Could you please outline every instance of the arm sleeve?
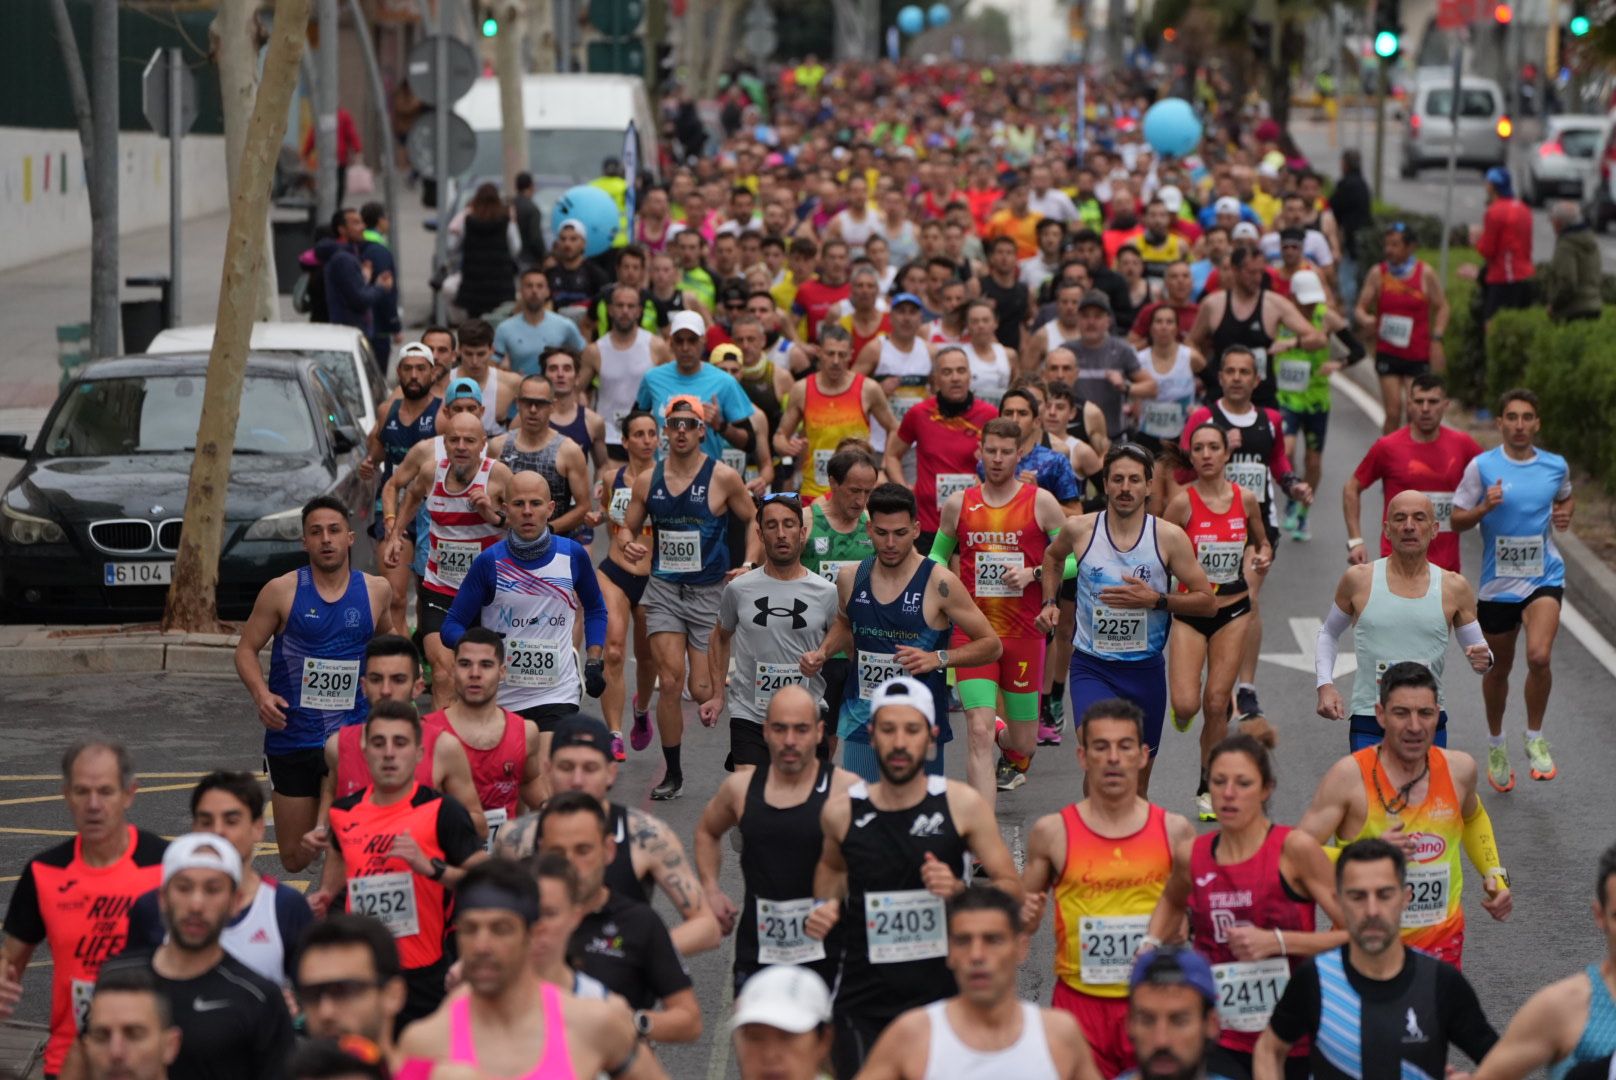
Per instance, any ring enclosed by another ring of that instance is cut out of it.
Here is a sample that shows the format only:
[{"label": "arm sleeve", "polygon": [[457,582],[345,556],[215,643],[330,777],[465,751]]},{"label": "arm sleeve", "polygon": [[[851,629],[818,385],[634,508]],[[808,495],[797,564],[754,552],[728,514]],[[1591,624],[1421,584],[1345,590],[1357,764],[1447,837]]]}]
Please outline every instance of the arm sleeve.
[{"label": "arm sleeve", "polygon": [[1473,457],[1467,464],[1454,495],[1454,504],[1457,508],[1465,510],[1473,509],[1482,502],[1485,495],[1485,489],[1480,475],[1478,459]]},{"label": "arm sleeve", "polygon": [[1276,479],[1283,481],[1284,476],[1294,476],[1294,469],[1285,449],[1283,425],[1277,410],[1266,408],[1263,411],[1263,417],[1270,426],[1272,435],[1272,448],[1270,454],[1270,469]]},{"label": "arm sleeve", "polygon": [[1439,1000],[1445,1004],[1447,1013],[1445,1025],[1449,1043],[1459,1048],[1474,1062],[1479,1063],[1498,1041],[1499,1036],[1485,1014],[1471,985],[1458,969],[1442,963],[1438,972]]},{"label": "arm sleeve", "polygon": [[597,574],[586,549],[579,545],[572,552],[572,573],[576,592],[584,611],[585,647],[603,646],[607,628],[607,611],[599,585]]},{"label": "arm sleeve", "polygon": [[650,935],[646,950],[646,983],[659,1001],[675,993],[692,988],[693,984],[663,922],[650,909],[646,909],[647,919]]},{"label": "arm sleeve", "polygon": [[957,539],[939,530],[935,535],[931,549],[927,557],[938,565],[946,567],[957,546]]},{"label": "arm sleeve", "polygon": [[1344,327],[1334,333],[1336,339],[1348,352],[1347,364],[1353,364],[1364,358],[1366,354],[1365,346],[1355,335],[1350,327]]},{"label": "arm sleeve", "polygon": [[1321,625],[1316,637],[1315,667],[1316,687],[1322,687],[1334,682],[1333,674],[1337,653],[1339,636],[1351,625],[1351,617],[1333,603],[1326,619]]},{"label": "arm sleeve", "polygon": [[473,855],[484,849],[484,844],[477,836],[468,813],[457,800],[443,795],[439,800],[437,827],[439,844],[445,854],[445,861],[452,865],[460,866]]},{"label": "arm sleeve", "polygon": [[1321,1008],[1319,984],[1316,968],[1308,961],[1293,974],[1269,1021],[1269,1028],[1283,1041],[1293,1044],[1305,1036],[1310,1036],[1316,1032]]},{"label": "arm sleeve", "polygon": [[444,645],[451,650],[455,648],[467,629],[479,624],[481,610],[492,598],[494,590],[491,569],[493,562],[480,556],[473,563],[464,582],[457,592],[440,632],[440,636]]},{"label": "arm sleeve", "polygon": [[32,860],[25,868],[12,895],[3,927],[4,933],[30,945],[37,945],[46,939],[46,929],[38,901],[37,884],[34,877]]}]

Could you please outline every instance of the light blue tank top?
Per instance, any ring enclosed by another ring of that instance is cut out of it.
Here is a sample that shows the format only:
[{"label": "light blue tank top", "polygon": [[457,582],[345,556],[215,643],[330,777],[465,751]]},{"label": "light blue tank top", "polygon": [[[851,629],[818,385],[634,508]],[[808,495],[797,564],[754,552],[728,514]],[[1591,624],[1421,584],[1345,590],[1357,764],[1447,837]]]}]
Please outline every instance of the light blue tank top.
[{"label": "light blue tank top", "polygon": [[1580,1063],[1602,1059],[1616,1052],[1616,1005],[1602,976],[1600,963],[1592,963],[1585,970],[1591,986],[1588,1016],[1582,1035],[1570,1056],[1553,1066],[1550,1073],[1551,1080],[1560,1080]]},{"label": "light blue tank top", "polygon": [[1373,715],[1381,676],[1390,665],[1410,659],[1426,665],[1438,682],[1438,706],[1444,704],[1440,687],[1449,632],[1442,605],[1443,569],[1431,564],[1428,591],[1420,598],[1407,598],[1393,594],[1387,583],[1387,558],[1372,563],[1372,585],[1369,598],[1354,628],[1354,642],[1357,664],[1349,710],[1354,716]]},{"label": "light blue tank top", "polygon": [[1099,660],[1125,662],[1154,661],[1163,654],[1172,618],[1165,610],[1107,608],[1100,599],[1101,591],[1109,587],[1122,585],[1124,576],[1137,578],[1158,591],[1167,592],[1170,587],[1169,571],[1158,549],[1156,516],[1147,514],[1138,542],[1128,551],[1119,550],[1111,540],[1108,511],[1100,511],[1090,542],[1079,562],[1077,580],[1077,607],[1073,643],[1076,649]]}]

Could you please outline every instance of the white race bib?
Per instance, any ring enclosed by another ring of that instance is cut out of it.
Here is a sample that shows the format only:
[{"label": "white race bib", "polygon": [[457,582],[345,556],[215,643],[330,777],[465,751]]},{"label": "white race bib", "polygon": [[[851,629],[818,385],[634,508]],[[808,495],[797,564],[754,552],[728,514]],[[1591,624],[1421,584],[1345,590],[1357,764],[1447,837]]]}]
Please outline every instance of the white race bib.
[{"label": "white race bib", "polygon": [[806,963],[825,959],[824,941],[807,936],[805,925],[815,903],[813,898],[776,901],[758,897],[756,901],[758,952],[758,962],[763,965]]},{"label": "white race bib", "polygon": [[95,987],[95,980],[71,979],[70,983],[71,1005],[77,1032],[82,1035],[86,1030],[89,1010]]},{"label": "white race bib", "polygon": [[936,478],[936,505],[940,509],[951,495],[961,492],[978,483],[978,479],[974,473],[939,473]]},{"label": "white race bib", "polygon": [[797,663],[779,663],[758,661],[755,665],[754,688],[754,700],[758,702],[766,702],[769,697],[788,686],[804,684],[807,680]]},{"label": "white race bib", "polygon": [[1080,919],[1080,978],[1083,983],[1096,986],[1124,984],[1128,981],[1133,960],[1147,933],[1150,915],[1132,916],[1088,916]]},{"label": "white race bib", "polygon": [[944,957],[947,953],[945,907],[942,899],[926,889],[868,893],[865,897],[865,915],[869,962],[873,964],[897,963]]},{"label": "white race bib", "polygon": [[436,575],[441,581],[457,588],[462,584],[474,560],[482,552],[482,545],[477,542],[441,540],[436,541],[434,549],[434,561],[436,565]]},{"label": "white race bib", "polygon": [[738,472],[744,474],[746,467],[746,452],[738,448],[729,447],[722,450],[720,457],[721,462]]},{"label": "white race bib", "polygon": [[1232,583],[1239,579],[1245,545],[1244,541],[1231,541],[1217,540],[1197,542],[1197,556],[1211,584],[1220,585]]},{"label": "white race bib", "polygon": [[1407,348],[1411,344],[1414,321],[1410,316],[1386,314],[1381,316],[1378,336],[1381,341],[1395,348]]},{"label": "white race bib", "polygon": [[1162,401],[1150,399],[1141,402],[1140,431],[1159,439],[1176,439],[1181,435],[1187,419],[1188,407],[1184,401]]},{"label": "white race bib", "polygon": [[1516,578],[1540,578],[1545,571],[1544,541],[1542,536],[1500,536],[1494,539],[1495,572],[1497,577]]},{"label": "white race bib", "polygon": [[1307,390],[1312,378],[1312,364],[1308,359],[1279,359],[1277,367],[1277,388],[1282,391],[1299,393]]},{"label": "white race bib", "polygon": [[925,386],[901,386],[893,394],[889,395],[889,403],[896,419],[901,422],[906,413],[913,407],[925,399],[926,393]]},{"label": "white race bib", "polygon": [[1421,493],[1431,500],[1439,532],[1452,532],[1451,519],[1454,496],[1453,492],[1439,492],[1427,491]]},{"label": "white race bib", "polygon": [[1259,461],[1229,461],[1225,467],[1225,477],[1229,482],[1237,485],[1244,490],[1252,492],[1260,502],[1266,501],[1267,489],[1268,465]]},{"label": "white race bib", "polygon": [[489,854],[493,854],[498,831],[509,819],[508,811],[504,808],[484,809],[484,816],[488,831],[485,849]]},{"label": "white race bib", "polygon": [[1411,895],[1402,917],[1401,926],[1406,929],[1434,926],[1440,924],[1447,916],[1450,887],[1450,863],[1445,859],[1429,864],[1408,864],[1406,879]]},{"label": "white race bib", "polygon": [[697,572],[702,569],[701,534],[693,530],[657,530],[658,552],[657,569],[666,572]]},{"label": "white race bib", "polygon": [[867,701],[872,700],[876,689],[887,681],[906,675],[906,671],[893,654],[867,652],[860,649],[857,658],[857,678],[859,698]]},{"label": "white race bib", "polygon": [[348,711],[354,708],[359,682],[360,660],[338,660],[309,657],[304,660],[301,678],[299,703],[302,708],[335,711]]},{"label": "white race bib", "polygon": [[1096,603],[1091,618],[1091,638],[1096,652],[1103,654],[1124,654],[1144,652],[1148,650],[1147,619],[1148,613],[1147,609],[1113,608]]},{"label": "white race bib", "polygon": [[818,569],[819,575],[834,584],[838,582],[840,573],[846,568],[851,574],[860,564],[856,561],[840,561],[820,560]]},{"label": "white race bib", "polygon": [[562,677],[564,649],[570,651],[572,647],[570,641],[547,641],[532,639],[515,639],[506,641],[506,682],[513,687],[528,689],[547,689],[559,685]]},{"label": "white race bib", "polygon": [[632,499],[632,488],[627,485],[615,488],[612,492],[608,506],[608,517],[614,524],[621,525],[626,521],[626,514]]},{"label": "white race bib", "polygon": [[1215,965],[1212,969],[1219,993],[1218,1009],[1221,1025],[1226,1030],[1253,1033],[1263,1030],[1288,983],[1290,972],[1289,962],[1280,956],[1252,962],[1233,962]]},{"label": "white race bib", "polygon": [[382,922],[395,938],[411,937],[419,932],[419,925],[413,874],[407,871],[402,871],[351,878],[347,884],[349,910],[353,913],[371,916]]},{"label": "white race bib", "polygon": [[829,486],[828,465],[834,454],[834,450],[828,449],[815,449],[812,454],[812,472],[814,483],[817,487],[824,488]]},{"label": "white race bib", "polygon": [[1024,556],[1019,552],[976,552],[975,560],[974,596],[981,598],[1010,598],[1019,597],[1023,590],[1008,583],[1009,572],[1024,568]]}]

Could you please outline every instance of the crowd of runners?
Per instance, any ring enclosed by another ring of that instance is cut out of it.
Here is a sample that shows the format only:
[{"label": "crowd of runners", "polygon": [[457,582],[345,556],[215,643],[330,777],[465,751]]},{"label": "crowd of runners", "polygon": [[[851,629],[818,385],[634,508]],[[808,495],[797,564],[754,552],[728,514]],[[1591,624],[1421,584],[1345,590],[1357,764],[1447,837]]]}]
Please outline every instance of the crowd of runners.
[{"label": "crowd of runners", "polygon": [[[658,1077],[657,1048],[727,1029],[742,1078],[795,1078],[1441,1077],[1456,1047],[1485,1079],[1616,1075],[1616,848],[1552,887],[1587,891],[1610,952],[1528,1000],[1500,1037],[1462,973],[1467,875],[1494,920],[1511,915],[1511,881],[1484,803],[1559,774],[1544,734],[1565,570],[1553,536],[1568,528],[1574,500],[1565,459],[1538,444],[1537,398],[1525,387],[1502,396],[1494,450],[1445,425],[1442,285],[1395,224],[1369,267],[1314,172],[1262,118],[1209,98],[1208,137],[1190,159],[1160,159],[1140,137],[1145,96],[1102,86],[1077,125],[1069,74],[1049,69],[790,68],[763,113],[749,105],[719,154],[670,170],[584,294],[580,224],[563,223],[550,266],[527,270],[511,321],[427,328],[397,356],[396,389],[379,408],[366,473],[378,486],[378,575],[352,567],[354,528],[341,502],[316,498],[301,511],[308,565],[267,585],[242,633],[235,664],[263,734],[268,787],[239,761],[196,784],[190,833],[166,842],[126,817],[139,762],[110,738],[74,743],[61,765],[75,835],[20,868],[0,942],[0,1017],[13,1011],[38,946],[53,959],[48,1077]],[[1317,507],[1335,372],[1373,354],[1388,425],[1346,483],[1347,566],[1331,598],[1318,595],[1317,708],[1346,744],[1294,826],[1269,820],[1275,730],[1257,696],[1264,585],[1309,589],[1284,566]],[[994,815],[999,794],[1040,782],[1037,758],[1075,750],[1085,781],[1011,856]],[[613,797],[629,755],[661,756],[651,800],[706,799],[693,836]],[[1491,735],[1486,762],[1448,747],[1444,683],[1479,676]],[[682,744],[690,723],[727,726],[727,776],[715,791],[687,790]],[[684,961],[734,936],[733,1010],[704,1016]],[[1166,723],[1201,730],[1198,790],[1151,789]],[[1020,1001],[1018,973],[1036,933],[1054,934],[1053,999]],[[305,892],[260,874],[252,856],[272,823],[282,871],[314,875]],[[1525,666],[1523,743],[1513,758],[1504,725],[1515,668]],[[1458,534],[1481,533],[1479,578],[1463,575]],[[1343,697],[1334,664],[1350,628],[1357,675]],[[1386,511],[1367,532],[1359,503],[1378,481]],[[726,846],[738,853],[742,895],[722,888]],[[1471,672],[1444,666],[1452,638]]]}]

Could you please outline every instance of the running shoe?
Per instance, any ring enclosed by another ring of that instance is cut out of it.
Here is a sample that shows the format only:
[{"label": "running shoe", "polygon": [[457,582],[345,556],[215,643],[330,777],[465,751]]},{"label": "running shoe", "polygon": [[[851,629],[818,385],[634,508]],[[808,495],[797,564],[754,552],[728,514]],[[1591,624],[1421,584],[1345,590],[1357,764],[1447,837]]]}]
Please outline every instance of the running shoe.
[{"label": "running shoe", "polygon": [[1169,709],[1170,718],[1174,728],[1180,732],[1188,732],[1192,729],[1195,713],[1183,718],[1176,713],[1176,710]]},{"label": "running shoe", "polygon": [[1490,785],[1499,793],[1506,793],[1512,790],[1515,784],[1515,774],[1510,764],[1506,748],[1501,745],[1489,748],[1487,773]]},{"label": "running shoe", "polygon": [[1012,791],[1026,783],[1027,778],[1025,773],[1017,769],[1006,759],[1001,757],[996,768],[996,785],[998,790],[1006,792]]},{"label": "running shoe", "polygon": [[650,718],[648,710],[640,708],[637,696],[634,702],[633,720],[630,736],[630,745],[636,752],[645,750],[651,742],[652,734]]},{"label": "running shoe", "polygon": [[1060,746],[1062,741],[1062,733],[1060,729],[1047,722],[1046,718],[1040,717],[1037,733],[1037,746]]},{"label": "running shoe", "polygon": [[626,753],[623,738],[620,732],[613,732],[612,734],[610,747],[613,760],[620,763],[626,761]]},{"label": "running shoe", "polygon": [[1289,500],[1283,524],[1284,531],[1292,532],[1299,527],[1301,512],[1301,504]]},{"label": "running shoe", "polygon": [[1217,820],[1210,794],[1209,792],[1202,792],[1196,796],[1197,814],[1198,820],[1202,822],[1212,822]]},{"label": "running shoe", "polygon": [[682,796],[683,780],[682,775],[674,775],[667,778],[651,790],[650,799],[657,801],[668,801]]},{"label": "running shoe", "polygon": [[1236,693],[1236,701],[1235,718],[1237,722],[1242,722],[1249,717],[1262,715],[1262,710],[1254,688],[1239,688]]},{"label": "running shoe", "polygon": [[1546,781],[1554,779],[1557,774],[1557,768],[1550,754],[1546,739],[1539,734],[1535,736],[1529,732],[1525,734],[1525,744],[1530,766],[1531,779],[1538,781]]},{"label": "running shoe", "polygon": [[1305,511],[1297,515],[1295,524],[1290,527],[1290,536],[1294,541],[1307,542],[1311,540],[1311,534],[1308,524],[1308,516]]}]

